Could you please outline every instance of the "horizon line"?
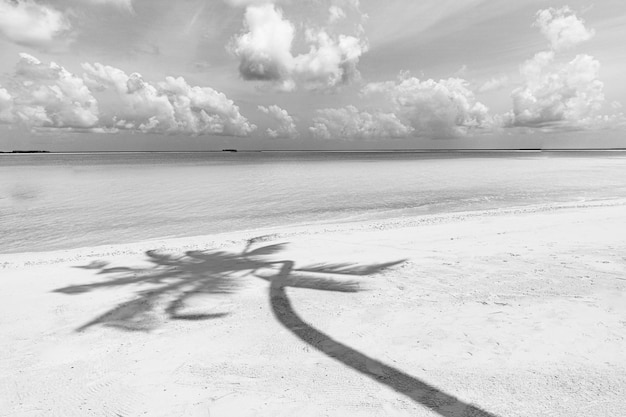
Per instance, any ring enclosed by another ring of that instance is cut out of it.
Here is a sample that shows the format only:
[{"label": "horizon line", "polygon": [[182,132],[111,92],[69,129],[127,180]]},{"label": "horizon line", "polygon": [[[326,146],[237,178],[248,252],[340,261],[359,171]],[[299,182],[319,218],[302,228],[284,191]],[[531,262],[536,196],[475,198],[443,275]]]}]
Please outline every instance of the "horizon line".
[{"label": "horizon line", "polygon": [[298,153],[442,153],[465,152],[577,152],[600,151],[626,151],[626,147],[614,147],[610,148],[455,148],[449,149],[431,148],[423,149],[419,148],[415,149],[410,148],[402,149],[363,149],[341,150],[326,150],[304,149],[299,150],[281,149],[266,149],[262,150],[250,149],[199,150],[87,150],[65,151],[31,150],[20,150],[0,151],[0,155],[53,154],[85,154],[108,153],[221,153],[270,153],[275,152]]}]

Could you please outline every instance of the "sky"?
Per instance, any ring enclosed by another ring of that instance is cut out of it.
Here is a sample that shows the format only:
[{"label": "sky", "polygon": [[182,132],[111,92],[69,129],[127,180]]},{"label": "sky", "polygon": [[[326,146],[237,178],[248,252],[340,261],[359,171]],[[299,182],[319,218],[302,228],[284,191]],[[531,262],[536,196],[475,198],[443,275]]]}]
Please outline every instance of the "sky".
[{"label": "sky", "polygon": [[499,0],[176,0],[0,0],[0,150],[39,149],[58,151],[273,149],[300,150],[510,148],[591,148],[626,147],[624,106],[626,102],[626,3],[622,0],[579,1]]}]

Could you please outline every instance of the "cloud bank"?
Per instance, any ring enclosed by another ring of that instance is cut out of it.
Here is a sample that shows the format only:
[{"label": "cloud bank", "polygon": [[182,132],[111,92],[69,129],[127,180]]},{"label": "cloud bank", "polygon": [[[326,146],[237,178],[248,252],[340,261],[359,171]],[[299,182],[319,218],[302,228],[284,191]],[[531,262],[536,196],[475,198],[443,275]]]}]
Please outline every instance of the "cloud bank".
[{"label": "cloud bank", "polygon": [[81,78],[74,75],[61,66],[55,63],[45,64],[29,54],[21,53],[13,79],[13,88],[9,91],[0,92],[0,103],[0,108],[4,108],[2,121],[18,123],[31,127],[68,128],[90,128],[97,124],[99,116],[98,103]]},{"label": "cloud bank", "polygon": [[361,111],[353,106],[336,109],[322,109],[310,130],[316,137],[323,138],[369,139],[378,137],[401,138],[412,136],[420,137],[443,138],[453,137],[466,134],[469,130],[490,128],[494,123],[486,106],[477,101],[473,93],[469,90],[467,81],[459,78],[453,78],[437,81],[430,79],[424,81],[402,74],[398,80],[368,84],[362,88],[361,95],[364,99],[372,100],[376,103],[374,111]]},{"label": "cloud bank", "polygon": [[87,63],[82,65],[86,73],[85,78],[89,85],[101,91],[111,90],[115,93],[113,106],[108,110],[109,122],[117,128],[151,133],[182,134],[198,135],[209,134],[235,136],[246,136],[257,128],[240,114],[238,106],[223,94],[209,87],[189,86],[183,78],[166,77],[165,81],[154,85],[144,80],[140,74],[134,73],[128,75],[120,69],[96,63],[91,65]]},{"label": "cloud bank", "polygon": [[363,95],[369,95],[380,94],[384,100],[384,105],[390,107],[392,111],[413,128],[416,133],[437,137],[447,137],[465,133],[469,128],[483,128],[491,125],[488,108],[476,100],[474,94],[468,87],[469,83],[462,78],[451,78],[438,81],[430,79],[422,81],[414,77],[402,77],[397,81],[391,81],[379,83],[370,83],[363,88]]},{"label": "cloud bank", "polygon": [[0,122],[21,124],[31,128],[59,128],[100,131],[130,130],[139,132],[168,134],[246,136],[257,128],[239,113],[239,107],[223,94],[209,87],[190,86],[183,78],[166,77],[165,80],[154,85],[146,81],[137,73],[127,74],[120,69],[100,64],[83,63],[84,75],[79,77],[56,63],[45,64],[29,54],[20,54],[20,59],[7,87],[0,86]]},{"label": "cloud bank", "polygon": [[403,138],[408,136],[413,132],[413,128],[402,123],[394,113],[386,113],[378,112],[370,113],[365,111],[361,111],[353,106],[347,106],[342,108],[318,110],[318,116],[313,119],[313,124],[309,129],[315,138],[327,140],[341,138],[350,140],[359,139],[398,138]]}]

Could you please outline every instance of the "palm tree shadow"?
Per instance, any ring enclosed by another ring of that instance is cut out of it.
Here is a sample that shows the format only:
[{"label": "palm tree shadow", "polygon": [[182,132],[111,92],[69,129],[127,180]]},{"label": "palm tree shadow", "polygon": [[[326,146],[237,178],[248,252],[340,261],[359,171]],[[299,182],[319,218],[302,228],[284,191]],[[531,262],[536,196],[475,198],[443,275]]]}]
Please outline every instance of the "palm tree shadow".
[{"label": "palm tree shadow", "polygon": [[[74,295],[109,287],[132,286],[140,287],[134,299],[120,304],[78,328],[79,332],[95,325],[110,326],[129,331],[148,331],[161,323],[153,317],[158,309],[170,320],[206,320],[224,317],[227,313],[219,312],[192,314],[185,312],[185,303],[196,294],[229,294],[237,289],[239,279],[250,275],[270,282],[269,293],[270,303],[276,319],[287,329],[302,341],[328,356],[445,417],[495,417],[493,415],[461,400],[399,370],[389,366],[333,339],[305,322],[294,310],[285,290],[286,287],[345,292],[356,292],[360,290],[360,282],[352,278],[373,275],[405,261],[364,265],[346,263],[338,264],[327,263],[298,268],[292,260],[274,261],[266,257],[280,253],[284,248],[285,244],[274,244],[251,249],[254,244],[263,238],[251,239],[241,253],[232,253],[220,251],[187,251],[181,256],[174,256],[151,251],[145,252],[151,266],[143,268],[117,267],[110,268],[106,262],[95,262],[78,268],[97,270],[99,275],[113,275],[109,280],[83,285],[75,285],[57,289],[55,292]],[[266,270],[275,271],[274,275],[265,275]]]},{"label": "palm tree shadow", "polygon": [[[290,261],[285,261],[280,271],[274,276],[268,278],[260,276],[270,282],[270,301],[273,313],[279,322],[301,340],[329,357],[382,384],[445,417],[496,417],[496,416],[473,405],[466,403],[455,397],[437,388],[368,356],[332,338],[305,322],[294,310],[285,289],[289,284],[294,264]],[[374,273],[391,265],[371,265],[365,269]]]}]

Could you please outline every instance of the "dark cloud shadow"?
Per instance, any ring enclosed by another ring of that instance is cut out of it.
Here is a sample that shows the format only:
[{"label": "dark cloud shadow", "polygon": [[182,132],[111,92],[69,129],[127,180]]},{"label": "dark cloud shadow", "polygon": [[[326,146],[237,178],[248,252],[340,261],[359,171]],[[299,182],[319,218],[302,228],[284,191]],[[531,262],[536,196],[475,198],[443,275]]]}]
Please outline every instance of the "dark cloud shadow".
[{"label": "dark cloud shadow", "polygon": [[307,323],[294,311],[285,288],[301,288],[349,293],[361,290],[358,277],[371,276],[405,261],[373,264],[325,263],[296,268],[293,260],[273,260],[284,248],[285,244],[272,244],[253,248],[263,238],[251,239],[241,253],[218,251],[188,251],[179,257],[152,251],[145,252],[151,265],[142,268],[120,267],[109,267],[108,263],[99,261],[77,267],[97,271],[98,275],[111,276],[103,281],[60,288],[54,291],[72,295],[80,294],[104,288],[132,286],[137,289],[135,298],[118,305],[81,326],[76,331],[83,331],[95,325],[110,326],[129,331],[147,331],[161,324],[154,316],[158,310],[169,320],[208,320],[222,318],[228,314],[219,311],[198,313],[186,313],[186,304],[189,299],[199,294],[229,294],[236,290],[241,279],[245,277],[256,277],[269,282],[269,298],[274,315],[281,324],[303,342],[348,367],[392,389],[444,417],[495,417],[491,413],[484,411],[416,378],[385,364],[335,340]]}]

